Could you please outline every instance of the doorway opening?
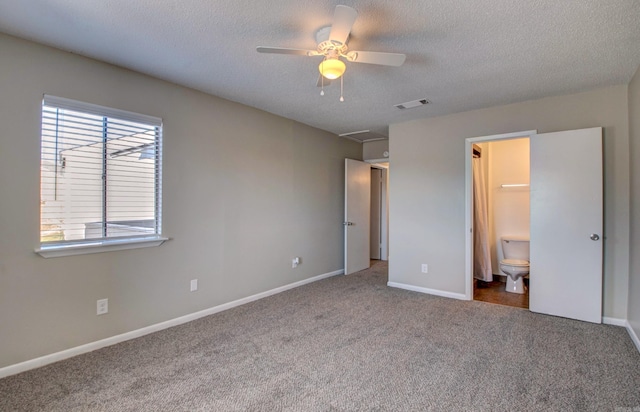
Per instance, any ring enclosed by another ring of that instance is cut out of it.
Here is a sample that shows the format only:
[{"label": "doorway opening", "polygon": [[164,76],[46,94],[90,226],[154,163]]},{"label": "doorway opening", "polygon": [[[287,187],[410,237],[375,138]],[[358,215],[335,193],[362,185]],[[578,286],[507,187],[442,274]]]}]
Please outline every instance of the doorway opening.
[{"label": "doorway opening", "polygon": [[[530,255],[528,272],[530,275],[529,311],[597,323],[602,323],[603,237],[603,130],[600,126],[591,128],[538,134],[534,131],[466,139],[466,245],[465,294],[467,299],[473,299],[474,218],[473,214],[472,145],[488,141],[529,137],[530,141],[530,235],[527,246]],[[516,255],[516,262],[508,263],[505,272],[511,274],[509,266],[521,266]]]},{"label": "doorway opening", "polygon": [[386,161],[385,163],[375,163],[371,165],[371,202],[370,225],[370,259],[373,261],[379,260],[388,261],[388,173],[389,165]]},{"label": "doorway opening", "polygon": [[467,280],[466,291],[467,299],[523,308],[529,308],[528,278],[529,268],[529,226],[530,222],[529,209],[529,141],[535,130],[515,133],[480,137],[467,139],[466,145],[467,197],[466,205],[467,219]]},{"label": "doorway opening", "polygon": [[371,161],[366,162],[352,159],[345,159],[345,213],[344,223],[344,271],[346,275],[369,268],[372,263],[371,257],[373,256],[380,260],[387,261],[388,255],[388,164]]}]

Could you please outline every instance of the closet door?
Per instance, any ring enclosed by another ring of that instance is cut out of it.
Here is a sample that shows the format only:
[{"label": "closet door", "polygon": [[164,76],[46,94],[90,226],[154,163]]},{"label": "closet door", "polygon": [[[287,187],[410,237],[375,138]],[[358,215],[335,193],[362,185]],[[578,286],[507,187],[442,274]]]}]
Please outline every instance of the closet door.
[{"label": "closet door", "polygon": [[602,128],[586,129],[533,135],[530,142],[531,156],[531,183],[530,304],[530,311],[597,323],[602,322],[603,208]]}]

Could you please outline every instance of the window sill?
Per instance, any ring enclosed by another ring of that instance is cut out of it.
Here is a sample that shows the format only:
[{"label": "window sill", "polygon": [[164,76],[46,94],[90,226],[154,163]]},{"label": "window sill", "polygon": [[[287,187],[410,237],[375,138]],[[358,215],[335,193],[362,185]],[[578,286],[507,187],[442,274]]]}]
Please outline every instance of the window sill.
[{"label": "window sill", "polygon": [[43,245],[39,248],[35,249],[35,253],[45,258],[49,258],[67,256],[107,252],[112,251],[152,247],[159,246],[169,239],[164,237],[147,237],[145,238],[111,239],[105,240],[90,241],[79,243],[55,244]]}]

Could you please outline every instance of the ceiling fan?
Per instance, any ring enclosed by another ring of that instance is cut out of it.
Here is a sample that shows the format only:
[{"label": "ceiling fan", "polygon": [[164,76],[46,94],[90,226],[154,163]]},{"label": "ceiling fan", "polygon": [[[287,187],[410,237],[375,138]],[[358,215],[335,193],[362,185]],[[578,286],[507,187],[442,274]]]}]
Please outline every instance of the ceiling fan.
[{"label": "ceiling fan", "polygon": [[[342,77],[346,69],[346,64],[340,59],[342,58],[350,62],[394,66],[401,66],[407,58],[405,54],[364,51],[353,51],[348,49],[347,40],[357,16],[357,11],[348,6],[338,5],[335,10],[333,24],[322,28],[316,32],[317,50],[258,46],[257,51],[261,53],[269,53],[324,57],[318,67],[320,74],[318,81],[318,86],[324,86],[326,80],[327,85],[331,81]],[[344,101],[342,95],[340,100]]]}]

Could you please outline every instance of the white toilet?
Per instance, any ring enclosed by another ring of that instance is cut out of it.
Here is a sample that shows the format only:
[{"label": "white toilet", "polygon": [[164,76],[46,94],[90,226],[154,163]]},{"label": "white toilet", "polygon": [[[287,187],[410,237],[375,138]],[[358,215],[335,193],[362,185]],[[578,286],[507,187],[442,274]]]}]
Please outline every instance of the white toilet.
[{"label": "white toilet", "polygon": [[510,236],[501,237],[501,242],[504,259],[501,260],[499,265],[502,272],[507,275],[506,291],[512,293],[524,294],[525,292],[523,277],[529,274],[530,269],[529,254],[529,238]]}]

